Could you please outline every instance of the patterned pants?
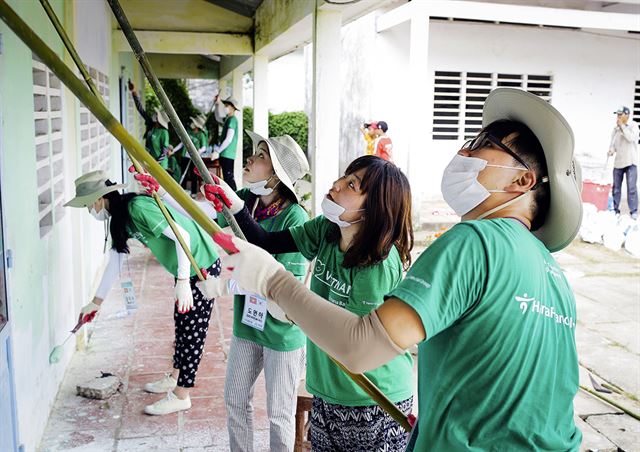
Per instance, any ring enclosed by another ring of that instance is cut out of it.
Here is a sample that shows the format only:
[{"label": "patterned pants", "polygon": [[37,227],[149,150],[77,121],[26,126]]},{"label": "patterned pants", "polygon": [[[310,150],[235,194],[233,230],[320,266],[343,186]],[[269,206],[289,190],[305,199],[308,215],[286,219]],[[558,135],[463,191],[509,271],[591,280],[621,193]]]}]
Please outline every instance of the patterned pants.
[{"label": "patterned pants", "polygon": [[[318,397],[314,397],[312,403],[310,435],[313,452],[385,452],[404,451],[408,442],[409,434],[378,405],[355,407],[331,404]],[[410,414],[413,403],[413,397],[395,404],[405,414]]]},{"label": "patterned pants", "polygon": [[[175,346],[173,360],[173,367],[180,370],[177,386],[189,388],[194,386],[196,374],[202,355],[213,305],[214,301],[206,298],[194,284],[199,281],[197,276],[192,276],[190,281],[193,297],[194,306],[189,312],[182,314],[178,313],[177,307],[174,303]],[[221,264],[219,258],[212,266],[207,269],[208,274],[217,277],[221,274]]]}]

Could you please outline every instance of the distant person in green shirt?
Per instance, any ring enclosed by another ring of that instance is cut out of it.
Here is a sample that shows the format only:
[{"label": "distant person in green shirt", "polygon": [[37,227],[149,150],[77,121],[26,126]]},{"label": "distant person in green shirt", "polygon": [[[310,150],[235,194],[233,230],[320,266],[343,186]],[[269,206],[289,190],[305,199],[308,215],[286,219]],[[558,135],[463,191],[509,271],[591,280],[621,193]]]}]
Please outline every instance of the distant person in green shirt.
[{"label": "distant person in green shirt", "polygon": [[483,130],[459,150],[444,172],[441,186],[444,199],[463,219],[423,252],[398,287],[389,292],[384,303],[368,315],[361,318],[324,302],[291,277],[266,252],[234,238],[240,252],[223,261],[223,266],[233,268],[232,278],[242,287],[272,299],[313,342],[357,373],[376,368],[418,343],[418,397],[419,415],[407,450],[416,451],[579,451],[582,435],[574,423],[573,400],[578,388],[578,363],[575,339],[576,319],[575,298],[563,272],[551,254],[569,245],[579,229],[582,215],[580,169],[573,156],[574,139],[570,126],[558,111],[542,99],[527,92],[510,88],[497,88],[488,95],[483,110]]},{"label": "distant person in green shirt", "polygon": [[[183,147],[180,153],[181,163],[182,183],[182,187],[186,189],[187,187],[187,182],[190,182],[190,190],[193,198],[198,192],[198,178],[194,168],[195,167],[187,150]],[[205,120],[200,116],[190,118],[190,126],[188,133],[197,151],[201,154],[205,151],[208,144],[208,137],[205,131]]]},{"label": "distant person in green shirt", "polygon": [[156,108],[155,113],[152,117],[153,122],[153,126],[149,131],[146,137],[145,147],[155,160],[166,170],[169,166],[169,157],[174,147],[169,143],[169,134],[168,129],[169,119],[167,114],[163,111]]},{"label": "distant person in green shirt", "polygon": [[239,105],[238,101],[231,97],[221,101],[218,94],[215,99],[214,114],[217,121],[223,125],[219,143],[215,144],[213,148],[214,154],[211,160],[215,160],[216,153],[219,154],[219,159],[223,178],[228,185],[235,191],[237,189],[234,177],[234,162],[236,155],[239,132],[239,127],[238,120],[235,116],[236,111],[240,111]]},{"label": "distant person in green shirt", "polygon": [[[306,338],[299,328],[282,317],[278,318],[267,313],[265,300],[250,292],[234,296],[234,326],[228,361],[225,386],[225,403],[228,417],[227,422],[231,451],[253,451],[253,395],[256,381],[260,373],[264,369],[267,398],[267,410],[270,426],[270,451],[293,451],[295,436],[295,416],[297,397],[297,390],[304,364]],[[254,154],[248,158],[243,171],[244,188],[236,193],[249,207],[252,218],[266,231],[281,231],[304,224],[309,219],[295,191],[294,184],[309,171],[309,164],[300,146],[289,136],[266,138],[247,130],[253,144]],[[275,259],[297,278],[302,281],[307,272],[308,262],[299,251],[274,255]],[[241,288],[221,286],[218,280],[210,279],[198,285],[206,295],[216,297],[230,293],[241,293]],[[218,215],[218,223],[223,227],[227,225],[222,215]]]},{"label": "distant person in green shirt", "polygon": [[[93,217],[100,221],[108,221],[112,242],[112,248],[108,265],[96,295],[81,311],[85,322],[93,320],[112,284],[118,278],[122,257],[129,253],[128,238],[137,239],[149,249],[160,263],[175,279],[174,313],[175,339],[172,371],[159,380],[145,385],[145,391],[167,395],[144,409],[146,413],[152,415],[161,415],[191,409],[190,389],[194,386],[196,375],[203,351],[214,300],[205,297],[195,285],[198,278],[176,236],[152,197],[133,193],[121,194],[117,190],[124,188],[124,184],[117,185],[109,180],[103,171],[93,171],[75,180],[76,196],[64,205],[73,207],[86,208]],[[221,267],[213,242],[206,232],[192,220],[167,206],[168,210],[173,218],[181,235],[199,267],[205,269],[211,279],[219,278]]]},{"label": "distant person in green shirt", "polygon": [[[225,192],[231,203],[230,209],[248,239],[273,254],[299,252],[309,260],[315,260],[310,285],[312,292],[318,295],[323,304],[358,318],[365,317],[383,303],[383,297],[397,286],[401,280],[403,270],[409,266],[413,237],[411,218],[411,195],[408,180],[398,167],[376,156],[363,156],[353,161],[347,168],[344,175],[335,181],[322,202],[322,215],[303,224],[277,232],[263,229],[254,219],[243,200],[226,187]],[[378,406],[369,395],[350,379],[312,339],[307,344],[306,388],[313,396],[310,434],[313,451],[401,451],[406,447],[408,435],[399,424]],[[409,352],[402,351],[390,361],[367,369],[366,375],[403,413],[410,413],[413,402],[413,361]],[[341,334],[335,327],[325,324],[325,335]],[[270,257],[274,269],[283,268]],[[258,273],[257,278],[264,270],[251,265]],[[239,282],[239,287],[246,289],[250,287]]]}]

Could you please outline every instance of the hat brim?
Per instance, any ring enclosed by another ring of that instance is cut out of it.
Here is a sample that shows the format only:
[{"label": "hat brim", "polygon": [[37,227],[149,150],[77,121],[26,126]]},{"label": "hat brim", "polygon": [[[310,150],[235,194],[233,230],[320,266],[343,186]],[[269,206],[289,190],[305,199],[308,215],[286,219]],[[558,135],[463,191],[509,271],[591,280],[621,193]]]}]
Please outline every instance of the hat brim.
[{"label": "hat brim", "polygon": [[78,208],[87,207],[91,205],[98,199],[108,193],[122,189],[126,188],[128,184],[117,184],[115,185],[106,186],[90,194],[82,196],[77,196],[73,198],[63,205],[66,207],[73,207]]},{"label": "hat brim", "polygon": [[573,155],[574,147],[574,136],[571,128],[562,115],[551,105],[539,97],[522,90],[511,88],[498,88],[491,92],[485,102],[483,110],[483,127],[497,120],[508,119],[521,122],[528,126],[538,139],[543,149],[547,165],[550,191],[550,204],[544,224],[532,233],[552,252],[559,251],[568,245],[577,235],[582,219],[581,185],[582,185],[580,168]]},{"label": "hat brim", "polygon": [[232,102],[223,100],[223,104],[227,105],[231,105],[236,111],[242,111],[242,109],[237,106]]},{"label": "hat brim", "polygon": [[250,130],[246,130],[246,132],[252,140],[253,152],[255,154],[258,145],[262,140],[266,143],[269,149],[270,157],[275,174],[279,178],[281,183],[287,187],[294,195],[299,203],[301,200],[294,187],[294,181],[292,181],[286,173],[275,152],[274,153],[274,148],[282,145],[268,138],[266,138]]}]

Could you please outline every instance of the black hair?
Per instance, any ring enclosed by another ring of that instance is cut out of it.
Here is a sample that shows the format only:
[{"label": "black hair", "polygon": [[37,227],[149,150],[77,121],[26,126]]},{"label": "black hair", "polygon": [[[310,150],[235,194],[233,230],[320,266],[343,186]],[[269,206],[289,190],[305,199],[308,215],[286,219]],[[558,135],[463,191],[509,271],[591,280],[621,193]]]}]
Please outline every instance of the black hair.
[{"label": "black hair", "polygon": [[[103,197],[107,200],[109,205],[107,209],[111,216],[110,223],[110,230],[112,241],[112,248],[121,253],[129,253],[129,249],[127,242],[129,237],[128,227],[131,221],[128,206],[129,202],[137,196],[146,196],[133,193],[120,194],[117,190],[104,195]],[[108,179],[106,182],[107,187],[116,184]]]},{"label": "black hair", "polygon": [[[411,191],[408,179],[396,165],[377,156],[365,155],[354,160],[346,169],[345,175],[350,175],[361,169],[366,169],[359,189],[366,195],[364,203],[364,219],[349,248],[345,253],[342,265],[345,268],[364,267],[377,264],[387,258],[392,247],[396,247],[404,269],[407,270],[411,263],[410,252],[413,246],[413,233],[411,209]],[[333,243],[339,242],[341,234],[338,226],[334,224],[328,229],[327,240]]]},{"label": "black hair", "polygon": [[512,139],[504,143],[522,159],[536,175],[536,186],[533,191],[533,202],[531,207],[532,221],[531,230],[534,231],[540,228],[544,224],[549,207],[551,194],[548,183],[542,183],[542,178],[548,176],[548,172],[545,155],[541,144],[533,132],[523,123],[513,120],[502,119],[493,122],[484,128],[481,132],[486,132],[498,139],[502,141],[506,137],[510,135],[515,134]]}]

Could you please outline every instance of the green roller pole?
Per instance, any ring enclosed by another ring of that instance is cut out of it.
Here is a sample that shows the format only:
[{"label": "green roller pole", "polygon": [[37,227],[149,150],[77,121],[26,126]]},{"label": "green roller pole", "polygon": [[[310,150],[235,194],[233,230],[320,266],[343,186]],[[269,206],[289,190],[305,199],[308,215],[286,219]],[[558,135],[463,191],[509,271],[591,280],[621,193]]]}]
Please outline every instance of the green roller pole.
[{"label": "green roller pole", "polygon": [[[195,203],[182,189],[177,183],[146,151],[140,144],[117,120],[97,97],[88,89],[82,83],[65,64],[32,30],[11,8],[4,0],[0,0],[0,17],[7,25],[41,60],[91,112],[122,145],[131,157],[140,161],[149,172],[203,229],[213,236],[214,240],[226,251],[230,253],[237,251],[228,237],[217,224],[201,211]],[[412,430],[407,418],[365,375],[352,373],[341,364],[334,360],[348,375],[407,431]]]},{"label": "green roller pole", "polygon": [[214,237],[214,240],[228,252],[234,252],[233,243],[223,238],[226,236],[218,225],[208,217],[182,189],[176,182],[148,153],[142,146],[118,121],[103,104],[64,63],[11,8],[4,0],[0,0],[0,17],[7,25],[41,60],[90,111],[98,120],[122,145],[131,156],[140,162],[149,172],[203,229]]},{"label": "green roller pole", "polygon": [[[168,116],[173,127],[191,158],[194,164],[198,169],[204,181],[208,184],[216,185],[214,181],[180,120],[152,68],[141,45],[138,40],[125,14],[120,5],[118,0],[107,0],[118,23],[131,47],[134,54],[141,66],[151,86]],[[226,206],[223,204],[223,215],[236,236],[246,240],[244,235],[233,216]]]},{"label": "green roller pole", "polygon": [[[45,11],[77,67],[94,96],[104,103],[104,101],[85,66],[54,11],[48,0],[40,0]],[[152,192],[152,197],[157,204],[186,255],[200,280],[204,280],[205,278],[180,232],[172,217],[166,208],[160,197],[156,192]],[[133,165],[138,173],[143,173],[143,170],[138,161],[131,156]]]}]

